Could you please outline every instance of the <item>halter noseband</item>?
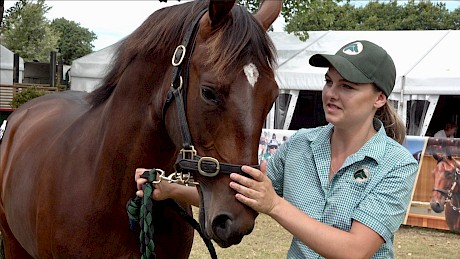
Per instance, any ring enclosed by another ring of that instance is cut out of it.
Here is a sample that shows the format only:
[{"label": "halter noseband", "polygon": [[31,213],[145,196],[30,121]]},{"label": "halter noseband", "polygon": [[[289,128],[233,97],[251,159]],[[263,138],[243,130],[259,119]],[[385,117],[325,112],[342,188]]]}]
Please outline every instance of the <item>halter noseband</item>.
[{"label": "halter noseband", "polygon": [[[176,100],[176,106],[178,117],[180,130],[183,142],[183,146],[178,155],[175,165],[176,174],[182,174],[178,177],[183,179],[182,172],[197,172],[204,176],[213,177],[220,173],[227,173],[225,174],[236,173],[246,175],[241,169],[241,165],[236,165],[220,163],[218,160],[212,157],[199,157],[192,143],[191,136],[186,117],[186,110],[187,94],[189,74],[189,69],[193,50],[195,45],[197,32],[199,27],[199,21],[207,10],[203,9],[193,21],[192,26],[185,34],[181,45],[176,46],[172,59],[172,82],[163,107],[163,120],[167,109],[173,98]],[[260,166],[256,165],[251,167],[257,168]]]}]

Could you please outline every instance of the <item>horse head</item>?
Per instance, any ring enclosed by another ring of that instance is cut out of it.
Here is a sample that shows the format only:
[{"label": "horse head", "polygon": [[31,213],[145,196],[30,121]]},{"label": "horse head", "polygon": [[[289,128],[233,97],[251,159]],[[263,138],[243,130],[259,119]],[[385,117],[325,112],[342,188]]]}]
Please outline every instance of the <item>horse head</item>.
[{"label": "horse head", "polygon": [[432,155],[437,162],[436,167],[432,170],[432,175],[434,182],[434,184],[430,204],[432,209],[437,213],[443,212],[446,201],[451,200],[453,195],[459,191],[460,167],[459,163],[450,156],[440,156],[436,153]]},{"label": "horse head", "polygon": [[[184,84],[182,96],[186,103],[183,108],[186,119],[185,134],[178,122],[181,124],[180,99],[176,98],[163,108],[166,128],[174,144],[181,149],[192,143],[198,157],[206,157],[206,162],[218,165],[225,163],[236,166],[238,172],[240,165],[252,165],[257,164],[258,141],[264,120],[279,92],[274,77],[273,67],[274,61],[274,48],[265,31],[276,18],[279,12],[268,12],[264,3],[257,15],[252,15],[241,6],[235,5],[234,1],[210,1],[207,11],[200,19],[191,56],[183,61],[189,64],[187,78],[178,78],[179,84]],[[244,236],[252,231],[257,213],[234,199],[235,192],[229,188],[229,171],[225,172],[225,168],[221,166],[212,176],[195,172],[194,178],[199,184],[197,188],[201,198],[199,221],[204,233],[222,247],[226,247],[239,243]]]}]

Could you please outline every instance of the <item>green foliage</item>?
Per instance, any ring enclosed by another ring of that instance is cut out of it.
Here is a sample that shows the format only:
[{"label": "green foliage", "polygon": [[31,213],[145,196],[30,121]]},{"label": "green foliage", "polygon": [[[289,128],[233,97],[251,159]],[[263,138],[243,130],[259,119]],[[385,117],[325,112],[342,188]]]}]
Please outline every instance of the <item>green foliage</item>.
[{"label": "green foliage", "polygon": [[61,50],[58,54],[58,58],[62,58],[65,64],[70,65],[73,60],[91,53],[93,47],[92,42],[97,38],[95,34],[87,29],[80,26],[80,24],[62,18],[56,19],[51,22],[46,19],[45,15],[51,8],[46,5],[44,0],[20,0],[13,6],[6,11],[1,26],[1,32],[3,36],[3,45],[12,51],[19,54],[25,61],[31,61],[36,60],[47,63],[49,62],[50,52]]},{"label": "green foliage", "polygon": [[73,60],[81,57],[91,53],[93,47],[92,43],[97,37],[95,33],[87,29],[80,26],[80,24],[73,21],[66,20],[65,18],[61,18],[57,19],[54,19],[51,24],[51,28],[56,32],[60,33],[60,37],[58,43],[58,47],[61,51],[60,56],[65,64],[70,65]]},{"label": "green foliage", "polygon": [[13,99],[11,103],[11,107],[13,108],[17,108],[23,104],[37,97],[39,97],[46,94],[44,91],[39,90],[35,87],[29,87],[31,88],[26,88],[24,89],[13,97]]},{"label": "green foliage", "polygon": [[45,17],[45,15],[50,9],[44,2],[44,0],[38,0],[35,2],[24,0],[19,0],[14,6],[7,10],[2,24],[3,44],[12,51],[19,54],[25,61],[30,61],[37,60],[41,62],[48,62],[49,60],[50,51],[55,51],[59,37],[51,28],[48,21]]},{"label": "green foliage", "polygon": [[[285,31],[292,32],[304,40],[308,39],[308,31],[341,30],[460,30],[460,8],[453,11],[447,10],[445,3],[426,1],[420,1],[410,0],[403,4],[398,4],[397,0],[383,1],[370,1],[364,6],[354,6],[352,0],[305,0],[301,1],[295,0],[283,0],[283,4],[282,15],[286,22]],[[239,2],[247,7],[250,11],[256,11],[259,6],[260,0],[240,0]]]}]

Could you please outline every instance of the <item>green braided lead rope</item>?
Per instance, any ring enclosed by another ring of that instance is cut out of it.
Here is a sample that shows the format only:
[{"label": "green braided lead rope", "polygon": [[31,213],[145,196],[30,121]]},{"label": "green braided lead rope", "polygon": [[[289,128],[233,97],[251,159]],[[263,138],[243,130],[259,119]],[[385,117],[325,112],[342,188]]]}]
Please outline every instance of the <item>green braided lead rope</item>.
[{"label": "green braided lead rope", "polygon": [[148,182],[143,185],[142,188],[144,193],[143,197],[136,196],[128,201],[126,206],[128,214],[130,227],[134,232],[139,228],[136,226],[140,225],[140,232],[139,236],[140,244],[141,259],[152,259],[156,258],[154,250],[155,247],[154,242],[154,232],[153,219],[154,203],[151,197],[154,188],[152,185],[152,181],[156,180],[156,175],[157,173],[155,169],[144,172],[144,174],[140,177],[148,179]]},{"label": "green braided lead rope", "polygon": [[154,250],[155,247],[153,239],[154,239],[154,233],[153,218],[154,204],[152,199],[150,198],[152,194],[154,188],[152,185],[152,181],[156,180],[156,170],[152,169],[149,173],[148,178],[148,183],[143,184],[142,188],[144,193],[143,200],[140,211],[141,218],[140,221],[141,232],[139,237],[141,246],[141,252],[142,254],[141,259],[152,259],[156,258]]},{"label": "green braided lead rope", "polygon": [[[155,247],[153,240],[154,236],[153,217],[153,213],[155,205],[154,201],[150,198],[154,188],[152,182],[156,180],[157,173],[156,169],[153,169],[145,172],[141,176],[149,181],[142,186],[144,193],[143,197],[136,196],[128,201],[126,206],[131,230],[136,231],[140,224],[140,236],[139,234],[140,243],[141,259],[153,259],[157,256],[154,252]],[[165,201],[170,202],[173,207],[182,217],[189,224],[197,231],[202,238],[210,254],[212,259],[217,259],[217,254],[211,240],[205,236],[200,227],[198,222],[190,215],[178,204],[174,201],[169,199]]]}]

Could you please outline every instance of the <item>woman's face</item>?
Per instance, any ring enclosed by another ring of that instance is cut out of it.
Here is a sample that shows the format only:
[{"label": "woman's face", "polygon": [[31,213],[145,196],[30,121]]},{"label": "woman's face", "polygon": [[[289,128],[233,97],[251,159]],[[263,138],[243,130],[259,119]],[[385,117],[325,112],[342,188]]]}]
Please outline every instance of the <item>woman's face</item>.
[{"label": "woman's face", "polygon": [[371,122],[377,109],[383,106],[386,102],[386,97],[381,91],[377,91],[374,85],[370,83],[356,84],[348,81],[339,74],[334,67],[330,67],[325,76],[325,80],[326,82],[322,92],[323,109],[324,109],[326,120],[336,126],[347,127],[352,128],[357,125],[361,125],[362,123]]}]

